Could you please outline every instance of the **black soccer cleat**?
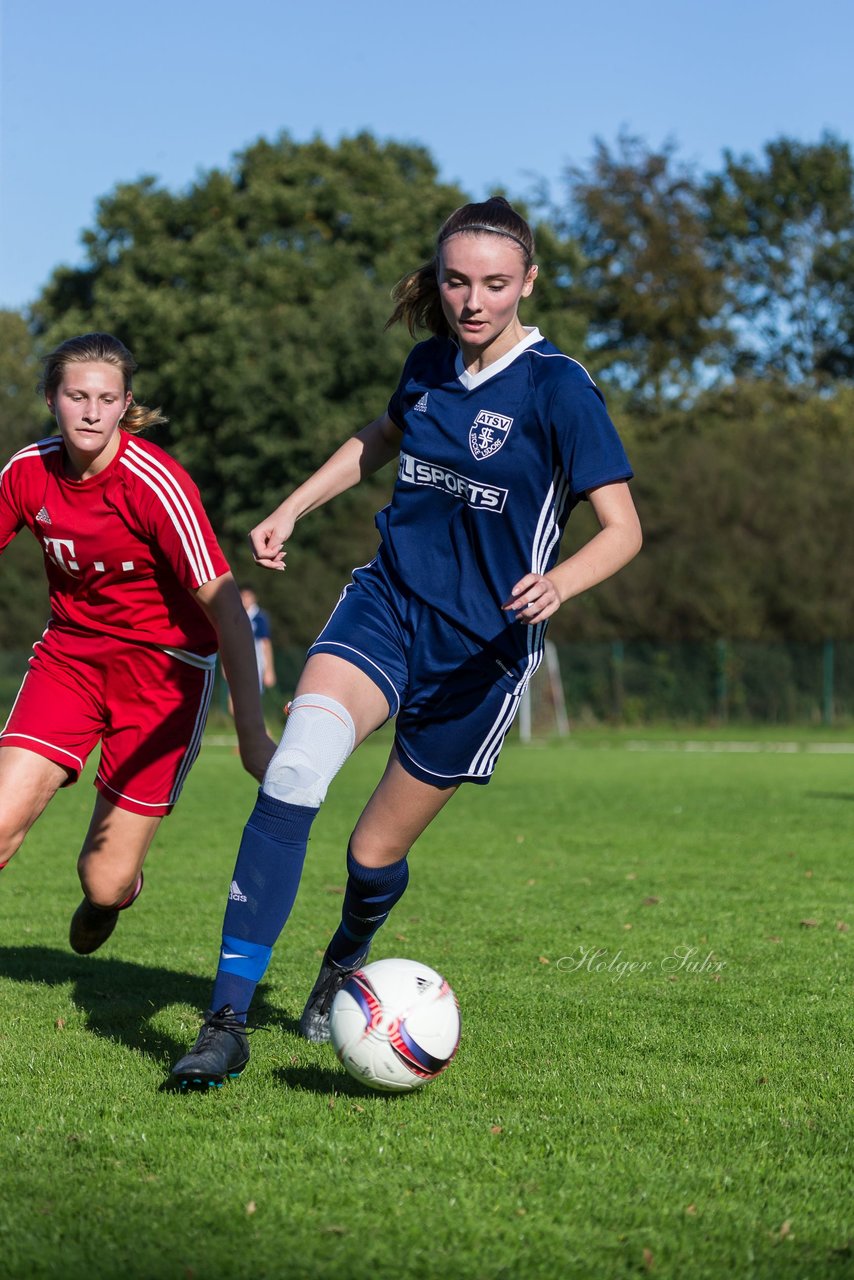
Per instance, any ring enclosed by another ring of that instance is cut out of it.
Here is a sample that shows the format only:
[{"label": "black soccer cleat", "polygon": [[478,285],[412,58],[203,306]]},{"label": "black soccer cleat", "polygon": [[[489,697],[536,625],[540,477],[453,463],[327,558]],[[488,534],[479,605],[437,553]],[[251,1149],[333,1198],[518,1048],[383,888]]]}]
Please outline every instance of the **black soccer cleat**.
[{"label": "black soccer cleat", "polygon": [[69,941],[71,947],[77,954],[88,955],[99,949],[108,940],[115,928],[120,912],[132,906],[142,890],[144,880],[143,873],[140,872],[134,891],[126,901],[114,908],[103,908],[93,905],[85,896],[70,920]]},{"label": "black soccer cleat", "polygon": [[367,949],[360,959],[352,966],[342,967],[324,957],[319,973],[302,1013],[299,1025],[300,1034],[310,1042],[318,1044],[327,1043],[330,1039],[330,1009],[335,996],[350,976],[364,964],[368,954]]},{"label": "black soccer cleat", "polygon": [[208,1010],[204,1015],[203,1024],[193,1048],[172,1067],[170,1080],[182,1089],[197,1088],[222,1087],[225,1079],[238,1077],[249,1061],[250,1054],[246,1027],[237,1017],[229,1004],[215,1012]]},{"label": "black soccer cleat", "polygon": [[117,908],[107,909],[96,907],[84,898],[72,916],[69,932],[69,942],[72,949],[80,955],[87,955],[94,952],[111,936],[118,920],[119,912]]}]

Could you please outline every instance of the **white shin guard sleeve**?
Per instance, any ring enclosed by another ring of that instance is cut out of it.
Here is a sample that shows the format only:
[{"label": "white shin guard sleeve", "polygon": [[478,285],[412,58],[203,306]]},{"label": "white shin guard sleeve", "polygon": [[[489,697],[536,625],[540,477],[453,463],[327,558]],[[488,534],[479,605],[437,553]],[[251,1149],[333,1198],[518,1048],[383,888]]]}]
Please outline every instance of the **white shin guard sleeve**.
[{"label": "white shin guard sleeve", "polygon": [[262,790],[274,799],[306,807],[319,807],[325,797],[329,784],[352,752],[355,742],[355,726],[346,708],[336,701],[321,694],[302,694],[291,702],[283,736],[265,774]]}]

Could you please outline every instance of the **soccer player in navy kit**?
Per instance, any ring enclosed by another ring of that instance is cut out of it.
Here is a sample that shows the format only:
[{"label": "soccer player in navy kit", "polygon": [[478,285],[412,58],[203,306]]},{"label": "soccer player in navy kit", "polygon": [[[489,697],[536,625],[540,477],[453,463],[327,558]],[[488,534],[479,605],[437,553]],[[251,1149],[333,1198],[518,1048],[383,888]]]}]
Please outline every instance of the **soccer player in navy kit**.
[{"label": "soccer player in navy kit", "polygon": [[[399,283],[392,318],[435,335],[413,349],[386,412],[348,441],[251,533],[257,562],[282,571],[287,541],[297,520],[398,456],[398,474],[390,503],[375,519],[382,542],[374,560],[356,571],[310,652],[281,739],[244,832],[225,913],[220,961],[211,1003],[195,1046],[172,1070],[181,1086],[218,1084],[241,1071],[250,1057],[244,1024],[249,1003],[296,896],[310,828],[330,782],[353,748],[390,717],[396,715],[396,738],[385,772],[351,834],[342,916],[300,1020],[301,1034],[315,1042],[326,1041],[331,1000],[352,971],[365,961],[373,936],[407,887],[409,848],[464,781],[488,783],[524,690],[542,658],[546,623],[561,604],[622,568],[641,548],[640,527],[628,487],[630,466],[598,390],[584,369],[518,320],[519,301],[531,293],[537,273],[531,229],[505,200],[497,198],[458,209],[441,228],[434,259]],[[559,540],[571,509],[582,497],[590,501],[601,530],[571,557],[558,560]]]},{"label": "soccer player in navy kit", "polygon": [[112,933],[120,911],[132,904],[142,888],[142,865],[161,819],[171,811],[200,746],[213,683],[217,649],[221,649],[233,691],[242,759],[247,770],[261,780],[274,748],[263,723],[252,632],[239,593],[190,477],[170,456],[135,433],[165,420],[160,413],[132,400],[132,353],[112,335],[93,333],[67,340],[46,357],[42,386],[60,433],[19,450],[0,473],[0,552],[26,526],[42,546],[52,611],[0,739],[0,870],[5,866],[58,788],[76,781],[90,752],[100,743],[96,804],[77,867],[85,896],[70,921],[70,944],[80,955],[94,952]]}]

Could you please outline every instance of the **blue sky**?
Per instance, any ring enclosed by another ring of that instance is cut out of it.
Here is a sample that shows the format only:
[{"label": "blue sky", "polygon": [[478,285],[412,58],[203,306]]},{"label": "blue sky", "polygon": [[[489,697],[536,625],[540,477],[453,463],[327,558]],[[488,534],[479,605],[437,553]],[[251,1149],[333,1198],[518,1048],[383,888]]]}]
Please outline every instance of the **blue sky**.
[{"label": "blue sky", "polygon": [[563,171],[590,158],[595,136],[613,143],[622,127],[657,145],[673,137],[681,157],[709,170],[719,165],[723,148],[758,154],[765,142],[782,134],[814,142],[825,129],[854,142],[854,94],[851,90],[854,8],[849,0],[722,0],[701,4],[691,0],[613,0],[605,9],[571,0],[495,0],[483,5],[447,0],[415,5],[402,0],[241,0],[150,0],[138,5],[112,5],[83,0],[0,0],[0,306],[19,307],[34,299],[57,264],[81,262],[80,232],[94,222],[97,200],[119,183],[153,173],[169,188],[179,190],[256,139],[286,130],[299,142],[318,134],[331,142],[365,128],[382,138],[421,143],[431,151],[443,179],[457,182],[477,199],[496,185],[523,196],[544,178],[559,196]]}]

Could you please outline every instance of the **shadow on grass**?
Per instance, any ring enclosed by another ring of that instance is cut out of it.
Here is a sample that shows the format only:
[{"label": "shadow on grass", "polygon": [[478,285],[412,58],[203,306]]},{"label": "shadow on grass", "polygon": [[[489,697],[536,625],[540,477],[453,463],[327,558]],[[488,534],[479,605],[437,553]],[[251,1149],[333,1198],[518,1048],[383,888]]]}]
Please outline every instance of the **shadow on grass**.
[{"label": "shadow on grass", "polygon": [[351,1076],[341,1067],[333,1066],[329,1068],[309,1066],[280,1067],[273,1072],[277,1081],[291,1090],[348,1097],[356,1099],[373,1098],[394,1099],[402,1095],[371,1089]]},{"label": "shadow on grass", "polygon": [[[190,1047],[186,1041],[179,1042],[152,1026],[151,1019],[166,1007],[186,1003],[203,1011],[210,999],[211,979],[194,974],[107,957],[81,957],[72,952],[40,946],[20,947],[0,947],[0,976],[18,982],[64,986],[71,982],[73,1003],[85,1011],[88,1028],[97,1035],[122,1044],[161,1064],[170,1065]],[[262,1012],[270,1019],[280,1020],[280,1013],[267,1005]]]},{"label": "shadow on grass", "polygon": [[[178,1041],[151,1024],[153,1019],[165,1008],[184,1003],[203,1011],[210,999],[211,979],[194,974],[110,957],[81,957],[70,951],[36,945],[32,946],[0,946],[0,977],[19,983],[66,987],[70,982],[72,1003],[85,1013],[87,1029],[96,1035],[129,1048],[168,1070],[174,1062],[186,1053],[195,1034],[195,1028],[187,1040]],[[362,1098],[379,1095],[348,1075],[333,1060],[329,1068],[318,1066],[276,1068],[274,1078],[289,1088],[317,1094]],[[250,1022],[261,1028],[274,1025],[289,1033],[299,1037],[299,1020],[267,1002],[264,984],[260,986]],[[171,1089],[168,1078],[161,1087]]]},{"label": "shadow on grass", "polygon": [[813,790],[805,792],[805,796],[809,799],[830,800],[854,801],[854,792],[848,793],[844,792],[818,791]]}]

